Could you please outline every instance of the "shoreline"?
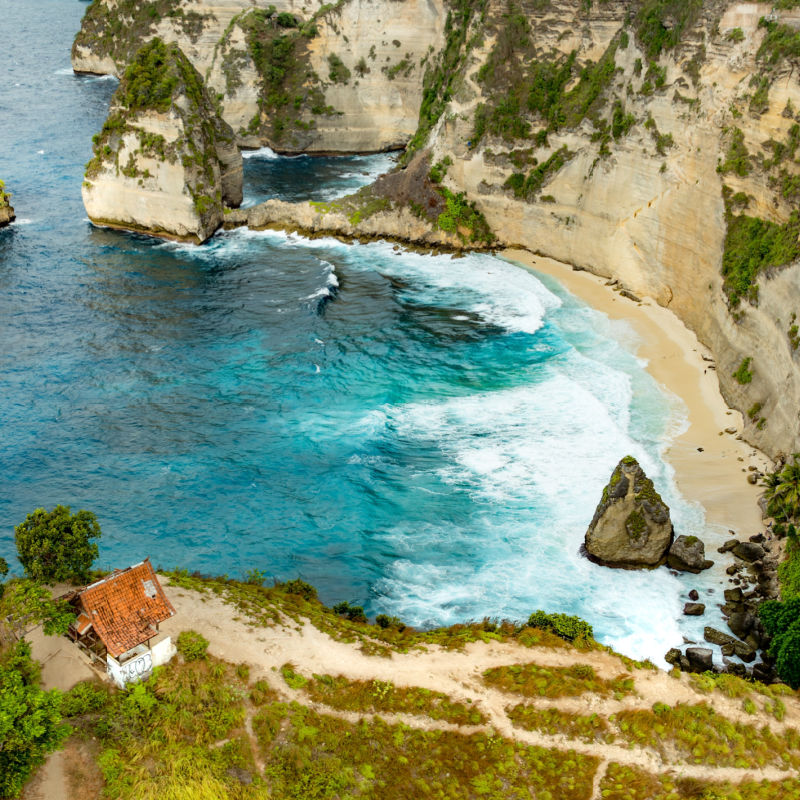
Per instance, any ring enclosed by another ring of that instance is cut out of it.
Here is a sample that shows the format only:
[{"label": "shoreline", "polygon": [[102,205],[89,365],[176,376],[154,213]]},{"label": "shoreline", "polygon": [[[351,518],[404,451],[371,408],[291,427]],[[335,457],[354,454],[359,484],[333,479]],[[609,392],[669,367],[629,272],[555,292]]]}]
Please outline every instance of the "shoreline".
[{"label": "shoreline", "polygon": [[[700,504],[705,511],[705,525],[723,538],[729,538],[729,529],[744,539],[764,528],[757,501],[763,489],[747,482],[748,467],[753,466],[762,471],[770,467],[771,460],[755,447],[736,437],[744,427],[740,412],[730,409],[721,396],[711,353],[673,312],[647,297],[638,302],[625,298],[606,284],[606,279],[583,270],[574,270],[570,265],[517,248],[507,248],[497,254],[523,267],[556,278],[567,291],[610,318],[628,322],[640,339],[635,355],[647,361],[645,369],[667,392],[678,397],[686,409],[687,429],[674,438],[665,450],[664,458],[674,469],[677,488],[686,499]],[[711,539],[706,557],[715,558],[716,542]],[[735,434],[725,433],[726,429],[736,428]]]}]

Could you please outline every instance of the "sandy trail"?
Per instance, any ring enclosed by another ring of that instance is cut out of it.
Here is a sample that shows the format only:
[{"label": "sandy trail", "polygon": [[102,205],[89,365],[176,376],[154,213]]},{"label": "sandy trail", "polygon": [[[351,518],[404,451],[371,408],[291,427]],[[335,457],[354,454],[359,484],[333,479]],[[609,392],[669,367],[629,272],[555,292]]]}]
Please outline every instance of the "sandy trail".
[{"label": "sandy trail", "polygon": [[[473,642],[459,652],[433,646],[407,653],[394,653],[388,658],[364,654],[357,643],[338,642],[309,623],[301,626],[289,619],[285,626],[256,627],[218,596],[166,585],[165,591],[178,613],[161,628],[176,637],[181,629],[195,628],[209,639],[211,654],[235,663],[248,663],[253,679],[264,678],[285,698],[295,699],[320,711],[355,723],[370,713],[341,711],[308,700],[303,690],[290,690],[280,675],[280,667],[288,663],[306,677],[316,674],[342,675],[349,679],[390,681],[396,685],[421,687],[445,693],[456,701],[469,702],[483,713],[489,723],[476,726],[460,726],[417,715],[380,713],[387,722],[400,722],[416,729],[457,731],[464,734],[493,731],[515,741],[543,747],[570,750],[599,758],[603,764],[614,762],[635,766],[653,773],[670,772],[699,779],[738,782],[746,780],[778,780],[797,777],[795,773],[772,767],[762,769],[717,767],[670,762],[653,750],[620,744],[586,741],[514,727],[506,710],[521,701],[538,708],[555,708],[575,714],[610,714],[625,708],[651,708],[654,703],[700,703],[710,698],[694,690],[686,676],[679,680],[662,671],[627,669],[618,657],[603,651],[578,652],[570,648],[523,647],[513,642]],[[600,677],[610,679],[629,673],[635,678],[636,693],[619,699],[591,694],[560,698],[522,698],[485,685],[480,676],[490,667],[531,662],[552,667],[589,663]],[[780,723],[760,709],[755,715],[745,714],[740,702],[715,693],[713,707],[733,720],[782,731],[788,723],[800,721],[800,710],[796,698],[784,698],[787,709],[786,720]],[[597,793],[601,778],[595,778],[595,797]]]}]

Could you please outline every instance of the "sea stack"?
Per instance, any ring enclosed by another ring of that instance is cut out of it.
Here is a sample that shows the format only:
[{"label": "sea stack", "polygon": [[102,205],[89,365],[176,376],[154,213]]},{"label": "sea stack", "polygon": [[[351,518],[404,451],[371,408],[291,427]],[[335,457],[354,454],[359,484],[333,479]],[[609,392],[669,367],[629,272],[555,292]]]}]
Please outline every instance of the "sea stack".
[{"label": "sea stack", "polygon": [[111,111],[100,133],[94,137],[94,156],[87,165],[81,194],[89,217],[94,223],[202,244],[220,227],[226,207],[237,207],[242,200],[242,161],[231,127],[220,117],[216,104],[199,74],[176,44],[167,45],[157,38],[142,46],[126,70],[112,101]]},{"label": "sea stack", "polygon": [[4,182],[0,179],[0,228],[10,224],[15,218],[14,208],[10,205],[10,194],[6,192]]},{"label": "sea stack", "polygon": [[613,472],[585,536],[585,549],[590,559],[605,566],[628,568],[652,568],[664,563],[673,539],[673,529],[668,508],[635,458],[626,455],[619,463]]}]

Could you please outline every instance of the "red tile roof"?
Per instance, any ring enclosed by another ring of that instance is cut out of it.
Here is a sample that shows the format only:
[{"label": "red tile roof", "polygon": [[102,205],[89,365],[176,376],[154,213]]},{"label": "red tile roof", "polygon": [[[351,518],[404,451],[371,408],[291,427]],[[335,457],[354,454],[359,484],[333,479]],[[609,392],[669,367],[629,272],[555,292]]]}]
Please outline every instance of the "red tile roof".
[{"label": "red tile roof", "polygon": [[156,635],[158,624],[176,613],[166,597],[149,560],[142,562],[89,585],[78,594],[77,600],[81,608],[79,623],[85,631],[89,621],[111,655],[115,658]]}]

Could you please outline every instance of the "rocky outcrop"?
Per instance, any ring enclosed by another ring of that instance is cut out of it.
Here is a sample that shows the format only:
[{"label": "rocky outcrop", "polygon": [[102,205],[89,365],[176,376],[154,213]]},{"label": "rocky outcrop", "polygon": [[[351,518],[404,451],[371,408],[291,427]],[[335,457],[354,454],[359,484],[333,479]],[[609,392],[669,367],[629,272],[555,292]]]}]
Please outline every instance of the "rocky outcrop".
[{"label": "rocky outcrop", "polygon": [[689,536],[681,535],[676,538],[668,551],[667,562],[670,568],[681,571],[697,573],[712,566],[714,562],[705,558],[704,543],[695,536]]},{"label": "rocky outcrop", "polygon": [[11,195],[5,191],[5,184],[0,179],[0,228],[10,224],[15,218],[14,208],[10,205],[10,199]]},{"label": "rocky outcrop", "polygon": [[71,53],[75,71],[121,75],[140,46],[156,36],[166,42],[177,43],[220,100],[223,118],[231,125],[241,146],[268,145],[281,152],[360,152],[388,150],[404,146],[417,129],[426,65],[444,44],[448,12],[443,0],[345,0],[320,6],[317,12],[288,0],[279,0],[268,8],[243,0],[207,3],[202,0],[175,0],[166,11],[162,3],[145,0],[96,0],[88,8]]},{"label": "rocky outcrop", "polygon": [[209,238],[222,223],[226,209],[240,204],[242,197],[242,160],[231,129],[218,115],[216,105],[196,71],[176,45],[167,45],[155,38],[138,52],[124,74],[105,125],[94,141],[94,156],[87,166],[82,193],[88,216],[94,223],[199,243]]},{"label": "rocky outcrop", "polygon": [[626,455],[617,465],[599,503],[585,536],[585,551],[591,559],[606,566],[633,568],[656,567],[664,562],[673,538],[673,531],[669,510],[635,458]]},{"label": "rocky outcrop", "polygon": [[494,238],[481,214],[461,195],[455,195],[441,188],[438,180],[447,165],[438,164],[431,170],[427,153],[420,153],[402,170],[382,176],[372,186],[363,188],[356,193],[330,202],[314,202],[292,203],[273,199],[261,204],[226,214],[225,227],[248,226],[255,229],[271,227],[298,231],[308,234],[333,233],[345,238],[363,239],[386,238],[406,243],[452,250],[474,249],[489,246]]}]

